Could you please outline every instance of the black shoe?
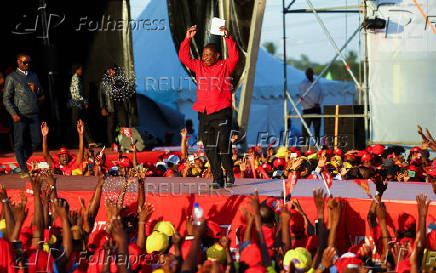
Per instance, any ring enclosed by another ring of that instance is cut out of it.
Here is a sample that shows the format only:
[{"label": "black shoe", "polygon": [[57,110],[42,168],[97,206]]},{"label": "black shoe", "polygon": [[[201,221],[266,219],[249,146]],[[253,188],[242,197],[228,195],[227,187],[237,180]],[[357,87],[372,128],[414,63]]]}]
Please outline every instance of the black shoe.
[{"label": "black shoe", "polygon": [[227,188],[231,188],[234,184],[235,180],[234,175],[233,173],[227,173],[226,176],[226,180],[225,187]]}]

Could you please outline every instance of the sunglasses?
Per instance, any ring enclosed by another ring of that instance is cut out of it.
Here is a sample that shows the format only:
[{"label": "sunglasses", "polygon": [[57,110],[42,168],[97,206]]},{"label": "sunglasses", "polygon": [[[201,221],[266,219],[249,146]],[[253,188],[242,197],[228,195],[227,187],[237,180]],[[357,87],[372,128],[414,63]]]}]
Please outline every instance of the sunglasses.
[{"label": "sunglasses", "polygon": [[23,61],[22,63],[25,65],[28,65],[32,62],[28,61]]}]

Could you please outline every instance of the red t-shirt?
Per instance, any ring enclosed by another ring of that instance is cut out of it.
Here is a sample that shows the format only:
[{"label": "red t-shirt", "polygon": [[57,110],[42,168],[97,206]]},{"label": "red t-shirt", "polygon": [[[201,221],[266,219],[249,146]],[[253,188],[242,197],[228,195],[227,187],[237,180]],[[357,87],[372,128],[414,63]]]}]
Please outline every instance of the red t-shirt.
[{"label": "red t-shirt", "polygon": [[59,160],[58,158],[54,159],[54,167],[60,169],[63,173],[63,175],[67,175],[68,176],[72,175],[72,171],[79,168],[76,162],[76,158],[74,156],[72,159],[66,166],[60,165]]},{"label": "red t-shirt", "polygon": [[232,106],[232,80],[231,76],[237,64],[239,57],[238,49],[231,37],[225,39],[228,50],[228,58],[224,60],[220,60],[215,64],[211,66],[207,66],[202,60],[196,59],[192,59],[189,51],[191,39],[185,39],[181,44],[179,52],[179,58],[183,64],[187,66],[191,70],[196,73],[197,85],[197,100],[192,109],[203,113],[206,109],[207,115]]},{"label": "red t-shirt", "polygon": [[14,267],[14,261],[11,247],[9,242],[3,239],[0,239],[0,250],[1,248],[0,255],[0,272],[10,273],[14,273],[15,272]]}]

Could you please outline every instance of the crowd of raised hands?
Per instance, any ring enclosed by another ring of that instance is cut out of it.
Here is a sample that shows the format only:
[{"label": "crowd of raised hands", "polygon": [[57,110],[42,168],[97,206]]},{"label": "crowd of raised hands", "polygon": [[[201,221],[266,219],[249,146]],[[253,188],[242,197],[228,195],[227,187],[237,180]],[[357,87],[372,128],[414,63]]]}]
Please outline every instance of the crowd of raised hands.
[{"label": "crowd of raised hands", "polygon": [[[313,190],[313,207],[316,211],[316,222],[311,222],[306,213],[310,208],[301,206],[297,197],[285,203],[282,198],[269,197],[261,201],[257,193],[248,198],[247,206],[240,206],[243,221],[239,227],[232,227],[233,233],[226,233],[211,219],[194,219],[188,214],[184,229],[177,230],[164,215],[154,215],[156,204],[147,203],[145,193],[146,174],[138,173],[138,194],[133,206],[124,204],[124,197],[127,187],[134,180],[126,177],[116,200],[106,200],[106,227],[100,230],[96,226],[96,218],[99,211],[105,179],[101,174],[90,201],[80,198],[80,208],[76,210],[71,209],[67,200],[58,195],[56,180],[51,173],[42,171],[31,175],[32,192],[19,192],[18,201],[12,202],[4,186],[0,185],[0,198],[2,202],[0,252],[0,272],[154,272],[158,273],[199,272],[330,272],[432,272],[436,264],[433,257],[436,253],[436,223],[427,223],[427,215],[430,202],[424,194],[417,195],[416,200],[418,220],[409,214],[399,215],[398,230],[389,230],[392,220],[382,199],[384,189],[380,189],[376,197],[369,206],[367,221],[372,233],[372,240],[363,240],[352,245],[344,228],[345,221],[354,221],[344,211],[348,201],[340,197],[327,196],[323,189]],[[28,198],[33,198],[33,202],[28,203]]]}]

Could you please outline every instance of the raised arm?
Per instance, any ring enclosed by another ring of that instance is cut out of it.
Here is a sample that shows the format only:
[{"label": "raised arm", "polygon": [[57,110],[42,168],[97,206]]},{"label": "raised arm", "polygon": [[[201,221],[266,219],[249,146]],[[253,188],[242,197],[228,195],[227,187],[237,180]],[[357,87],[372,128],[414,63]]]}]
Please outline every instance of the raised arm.
[{"label": "raised arm", "polygon": [[328,246],[331,247],[335,247],[336,245],[337,228],[340,221],[341,214],[342,210],[342,200],[339,198],[341,197],[337,197],[332,200],[330,208],[331,214],[331,218],[329,218],[330,230],[328,241]]},{"label": "raised arm", "polygon": [[186,35],[184,41],[181,43],[179,51],[179,58],[184,65],[185,65],[191,70],[195,72],[197,71],[198,66],[200,62],[199,60],[192,59],[190,53],[190,44],[191,40],[195,35],[197,31],[197,26],[195,25],[191,27],[186,31]]},{"label": "raised arm", "polygon": [[271,265],[271,259],[269,255],[264,236],[262,230],[261,223],[261,219],[259,201],[258,193],[256,190],[255,195],[256,196],[251,197],[251,201],[250,203],[254,213],[254,223],[257,236],[260,250],[261,250],[262,265],[266,267],[272,266]]},{"label": "raised arm", "polygon": [[182,128],[180,132],[181,136],[181,162],[183,162],[186,158],[187,160],[188,155],[187,150],[187,132],[186,128]]},{"label": "raised arm", "polygon": [[66,201],[59,199],[55,199],[53,205],[56,215],[60,217],[62,224],[62,243],[64,250],[64,252],[56,261],[57,266],[64,270],[67,263],[72,253],[72,238],[71,227],[67,217],[68,213],[68,205]]},{"label": "raised arm", "polygon": [[99,210],[100,206],[102,191],[105,180],[103,175],[102,175],[98,177],[98,182],[94,190],[94,193],[89,203],[88,210],[88,215],[90,223],[90,228],[92,231],[93,223],[94,225],[94,220]]},{"label": "raised arm", "polygon": [[232,73],[236,67],[239,59],[239,54],[238,49],[236,44],[233,40],[228,31],[225,27],[221,27],[220,30],[224,31],[225,35],[224,36],[228,51],[228,58],[226,59],[226,63],[230,73]]},{"label": "raised arm", "polygon": [[5,218],[6,224],[6,228],[9,239],[11,239],[11,235],[14,229],[15,224],[15,220],[11,209],[9,198],[6,191],[6,187],[5,186],[0,184],[0,197],[2,204],[2,212]]},{"label": "raised arm", "polygon": [[42,181],[40,176],[35,176],[37,177],[31,177],[31,181],[33,193],[34,201],[34,206],[33,223],[36,227],[33,233],[32,242],[32,246],[36,248],[38,248],[43,240],[44,225],[43,218],[43,212],[41,200],[40,196],[41,190],[41,185]]},{"label": "raised arm", "polygon": [[317,213],[318,225],[319,228],[318,233],[319,242],[316,254],[315,254],[312,267],[316,269],[319,265],[321,261],[324,252],[327,246],[328,238],[324,222],[324,215],[325,199],[327,196],[323,189],[318,188],[318,189],[313,191],[313,196],[315,205],[317,209]]},{"label": "raised arm", "polygon": [[389,233],[388,235],[386,216],[387,214],[385,205],[381,202],[377,202],[376,207],[376,215],[379,222],[381,233],[383,245],[383,252],[381,258],[383,260],[386,258],[389,247]]},{"label": "raised arm", "polygon": [[54,168],[54,162],[52,158],[49,153],[48,146],[48,140],[49,128],[46,122],[42,122],[41,127],[41,131],[43,138],[43,145],[42,143],[43,149],[43,155],[44,159],[48,162],[51,167]]},{"label": "raised arm", "polygon": [[77,123],[77,130],[79,137],[79,150],[77,154],[76,164],[82,171],[83,165],[82,165],[84,153],[84,145],[83,141],[84,127],[84,123],[82,120],[78,120]]},{"label": "raised arm", "polygon": [[131,147],[132,153],[133,153],[132,162],[133,167],[136,172],[138,171],[137,166],[137,162],[136,149],[136,145],[132,143],[130,147]]},{"label": "raised arm", "polygon": [[282,210],[280,215],[281,235],[281,239],[283,246],[283,252],[286,253],[291,247],[290,222],[291,216],[286,206],[284,206]]},{"label": "raised arm", "polygon": [[205,233],[206,225],[204,221],[199,225],[197,225],[193,226],[193,234],[194,238],[191,245],[188,253],[182,265],[181,270],[183,272],[188,271],[194,273],[192,272],[197,272],[197,262],[199,254],[201,250],[201,238],[204,234]]},{"label": "raised arm", "polygon": [[145,235],[146,229],[145,231],[145,226],[147,222],[150,218],[154,210],[154,208],[152,204],[149,203],[143,206],[139,207],[138,208],[138,230],[137,245],[140,249],[145,250],[145,242],[146,240]]}]

